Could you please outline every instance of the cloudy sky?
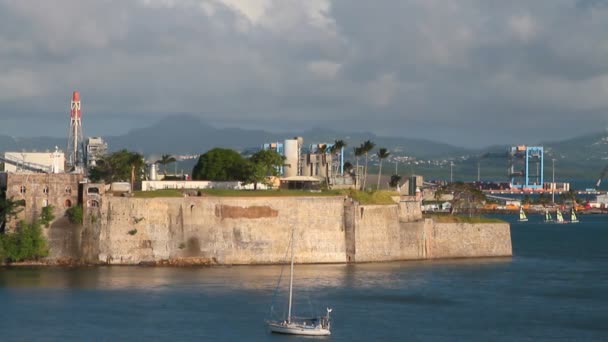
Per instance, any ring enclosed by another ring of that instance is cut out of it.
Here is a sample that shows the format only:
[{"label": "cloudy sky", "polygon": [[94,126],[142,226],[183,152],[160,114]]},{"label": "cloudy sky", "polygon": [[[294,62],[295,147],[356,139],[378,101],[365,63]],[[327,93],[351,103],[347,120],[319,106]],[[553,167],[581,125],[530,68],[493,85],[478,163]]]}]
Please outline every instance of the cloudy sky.
[{"label": "cloudy sky", "polygon": [[81,91],[85,135],[113,135],[153,123],[172,113],[191,113],[214,125],[281,130],[327,126],[340,130],[366,130],[377,134],[428,138],[463,146],[554,140],[606,129],[608,125],[608,1],[600,0],[373,0],[62,0],[46,1],[0,0],[0,134],[63,136],[67,133],[69,101],[73,89]]}]

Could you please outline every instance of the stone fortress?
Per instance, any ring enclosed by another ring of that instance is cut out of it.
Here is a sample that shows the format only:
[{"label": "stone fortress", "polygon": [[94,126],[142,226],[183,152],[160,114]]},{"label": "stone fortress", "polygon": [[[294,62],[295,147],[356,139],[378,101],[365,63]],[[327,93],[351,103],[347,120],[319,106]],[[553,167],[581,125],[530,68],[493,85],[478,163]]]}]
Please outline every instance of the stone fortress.
[{"label": "stone fortress", "polygon": [[[0,180],[9,198],[24,199],[26,204],[18,219],[32,220],[39,215],[42,205],[53,205],[56,218],[49,228],[42,228],[49,241],[50,254],[47,263],[80,263],[134,265],[139,264],[216,264],[223,265],[284,263],[293,228],[295,237],[295,257],[297,263],[347,263],[475,257],[499,257],[512,255],[510,228],[507,223],[476,224],[437,223],[430,219],[423,219],[419,201],[414,197],[400,196],[394,205],[362,205],[345,196],[275,197],[234,197],[188,196],[177,198],[143,198],[125,197],[106,191],[106,184],[82,183],[82,176],[77,174],[20,174],[4,173]],[[65,216],[65,209],[78,203],[83,206],[83,225],[71,224]]]}]

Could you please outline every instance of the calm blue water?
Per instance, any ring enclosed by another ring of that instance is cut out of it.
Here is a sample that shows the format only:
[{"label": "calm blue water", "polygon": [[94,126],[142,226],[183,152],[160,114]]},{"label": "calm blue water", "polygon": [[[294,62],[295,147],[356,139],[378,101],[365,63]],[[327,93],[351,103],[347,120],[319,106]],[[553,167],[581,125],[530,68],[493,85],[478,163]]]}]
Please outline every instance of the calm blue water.
[{"label": "calm blue water", "polygon": [[[333,335],[326,340],[344,341],[608,341],[608,216],[581,216],[582,223],[561,225],[543,224],[539,214],[527,223],[512,223],[514,258],[365,264],[353,266],[339,265],[312,265],[296,267],[297,307],[305,312],[312,305],[322,309],[327,302],[334,307]],[[181,268],[114,267],[0,269],[0,341],[146,341],[244,341],[295,341],[312,339],[268,334],[264,325],[281,266],[259,266],[255,267]]]}]

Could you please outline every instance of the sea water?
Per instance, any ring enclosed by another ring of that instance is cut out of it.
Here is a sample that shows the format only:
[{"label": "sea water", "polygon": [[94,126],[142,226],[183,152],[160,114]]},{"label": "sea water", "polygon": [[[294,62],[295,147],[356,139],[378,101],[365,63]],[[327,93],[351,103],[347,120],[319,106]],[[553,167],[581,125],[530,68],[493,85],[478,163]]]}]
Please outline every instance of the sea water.
[{"label": "sea water", "polygon": [[[332,335],[324,340],[341,341],[608,341],[608,216],[581,215],[578,224],[545,224],[540,215],[531,215],[529,223],[517,223],[514,215],[504,218],[510,221],[514,256],[510,258],[399,262],[352,265],[296,265],[294,297],[296,313],[324,312],[326,306],[332,306]],[[280,312],[286,305],[284,279],[275,292],[280,272],[288,273],[287,267],[279,266],[238,266],[202,268],[137,267],[0,268],[0,341],[311,341],[307,338],[270,334],[265,327],[264,319],[268,318],[271,304]]]}]

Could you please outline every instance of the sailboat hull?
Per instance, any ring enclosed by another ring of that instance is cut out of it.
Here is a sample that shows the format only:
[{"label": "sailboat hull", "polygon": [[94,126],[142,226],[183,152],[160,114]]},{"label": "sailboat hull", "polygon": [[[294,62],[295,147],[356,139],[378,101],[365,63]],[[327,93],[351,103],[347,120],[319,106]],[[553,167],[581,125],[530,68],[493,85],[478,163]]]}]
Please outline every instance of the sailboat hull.
[{"label": "sailboat hull", "polygon": [[295,323],[272,322],[268,322],[268,326],[271,332],[275,333],[295,335],[314,336],[326,336],[331,334],[330,330],[319,326],[315,326],[309,325],[308,326]]}]

